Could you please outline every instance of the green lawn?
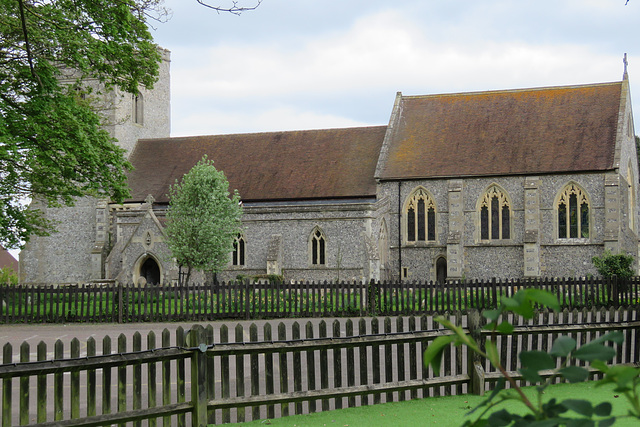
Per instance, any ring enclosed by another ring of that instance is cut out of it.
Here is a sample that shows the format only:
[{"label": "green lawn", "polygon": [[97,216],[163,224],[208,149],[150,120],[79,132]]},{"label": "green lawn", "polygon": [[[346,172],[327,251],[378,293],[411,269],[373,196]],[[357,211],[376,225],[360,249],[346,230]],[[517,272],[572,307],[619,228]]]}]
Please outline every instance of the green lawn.
[{"label": "green lawn", "polygon": [[[226,424],[230,426],[258,426],[293,427],[340,426],[361,427],[436,426],[459,426],[464,422],[466,413],[484,398],[471,395],[458,396],[436,397],[396,403],[392,403],[344,409],[307,415],[300,415],[270,420],[260,420],[238,424]],[[627,400],[621,396],[617,398],[612,386],[596,387],[594,382],[574,384],[560,384],[549,387],[544,397],[588,399],[594,402],[608,401],[613,404],[613,415],[625,415],[628,410]],[[615,427],[639,426],[640,422],[629,418],[621,418],[615,423]],[[532,395],[534,390],[528,386],[527,393]],[[513,403],[514,410],[519,403]]]}]

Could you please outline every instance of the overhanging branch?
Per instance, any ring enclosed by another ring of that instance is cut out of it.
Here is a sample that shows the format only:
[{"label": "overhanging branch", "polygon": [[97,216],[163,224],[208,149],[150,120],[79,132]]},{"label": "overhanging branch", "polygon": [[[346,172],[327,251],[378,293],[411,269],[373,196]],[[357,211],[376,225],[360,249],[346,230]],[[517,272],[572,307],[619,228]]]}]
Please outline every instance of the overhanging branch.
[{"label": "overhanging branch", "polygon": [[250,7],[238,6],[238,1],[233,1],[233,5],[231,7],[213,6],[209,4],[203,0],[197,0],[198,3],[206,7],[214,10],[218,12],[226,12],[231,13],[239,16],[242,12],[254,10],[258,8],[263,0],[257,0],[255,5]]}]

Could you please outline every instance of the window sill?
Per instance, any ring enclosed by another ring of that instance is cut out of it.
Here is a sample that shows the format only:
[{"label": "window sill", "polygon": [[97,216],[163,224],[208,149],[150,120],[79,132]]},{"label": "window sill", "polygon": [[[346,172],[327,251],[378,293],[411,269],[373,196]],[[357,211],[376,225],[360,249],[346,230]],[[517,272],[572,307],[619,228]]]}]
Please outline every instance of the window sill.
[{"label": "window sill", "polygon": [[403,248],[413,248],[426,247],[430,247],[445,246],[436,241],[429,241],[409,242],[405,241],[402,245]]},{"label": "window sill", "polygon": [[508,246],[515,245],[515,243],[513,239],[496,239],[494,240],[482,240],[476,241],[476,245],[481,246]]},{"label": "window sill", "polygon": [[568,246],[574,245],[572,246],[579,245],[587,245],[592,244],[592,243],[591,239],[587,238],[566,238],[562,239],[556,239],[554,242],[555,245],[570,245]]}]

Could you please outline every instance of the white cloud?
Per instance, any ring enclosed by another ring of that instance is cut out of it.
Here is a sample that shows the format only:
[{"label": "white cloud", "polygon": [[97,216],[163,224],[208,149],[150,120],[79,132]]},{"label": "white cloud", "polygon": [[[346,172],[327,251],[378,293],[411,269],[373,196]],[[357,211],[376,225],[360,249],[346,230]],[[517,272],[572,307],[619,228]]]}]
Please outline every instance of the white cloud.
[{"label": "white cloud", "polygon": [[179,121],[179,127],[172,129],[172,136],[181,136],[259,132],[287,130],[300,130],[304,129],[366,126],[370,123],[359,122],[348,118],[327,114],[321,114],[310,111],[304,111],[288,107],[281,107],[263,111],[253,114],[237,111],[228,112],[213,108],[205,111],[189,114],[183,119]]},{"label": "white cloud", "polygon": [[[357,110],[349,117],[321,112],[326,99],[352,99],[374,92],[393,94],[399,90],[408,93],[432,93],[585,83],[618,80],[622,73],[620,53],[602,54],[582,44],[535,44],[509,40],[487,41],[464,36],[453,41],[440,40],[413,20],[393,10],[364,16],[342,31],[291,46],[260,42],[227,44],[212,47],[206,50],[182,48],[173,56],[172,73],[174,98],[189,99],[198,110],[174,115],[174,134],[214,133],[210,129],[230,131],[289,129],[333,127],[360,123]],[[222,112],[215,108],[217,103],[229,106]],[[375,106],[386,114],[392,106]],[[386,123],[388,117],[380,117],[378,123]],[[367,109],[373,106],[364,104],[360,108]],[[273,108],[278,103],[287,107]]]}]

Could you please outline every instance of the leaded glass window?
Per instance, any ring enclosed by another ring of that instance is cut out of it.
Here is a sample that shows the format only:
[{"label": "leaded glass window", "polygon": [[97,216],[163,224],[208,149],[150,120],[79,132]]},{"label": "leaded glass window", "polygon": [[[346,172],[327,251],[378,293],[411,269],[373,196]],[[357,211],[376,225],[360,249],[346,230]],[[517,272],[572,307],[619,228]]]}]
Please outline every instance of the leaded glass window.
[{"label": "leaded glass window", "polygon": [[581,188],[574,184],[569,184],[562,192],[558,201],[557,207],[558,229],[558,238],[589,238],[589,203],[585,193]]},{"label": "leaded glass window", "polygon": [[325,265],[325,261],[326,251],[325,252],[326,240],[324,235],[320,229],[315,229],[312,234],[311,243],[311,263],[314,265]]},{"label": "leaded glass window", "polygon": [[436,241],[436,214],[435,203],[432,197],[423,189],[420,188],[413,192],[406,205],[405,211],[406,227],[406,239],[409,242],[424,241]]},{"label": "leaded glass window", "polygon": [[498,186],[492,186],[484,195],[480,204],[480,240],[491,240],[510,239],[510,204],[504,192]]},{"label": "leaded glass window", "polygon": [[238,236],[234,241],[233,247],[232,262],[234,266],[245,266],[245,256],[246,244],[245,240],[243,236]]}]

